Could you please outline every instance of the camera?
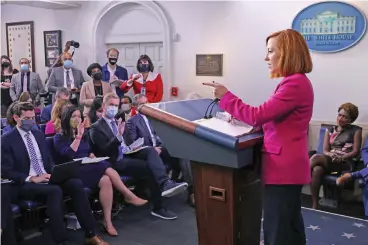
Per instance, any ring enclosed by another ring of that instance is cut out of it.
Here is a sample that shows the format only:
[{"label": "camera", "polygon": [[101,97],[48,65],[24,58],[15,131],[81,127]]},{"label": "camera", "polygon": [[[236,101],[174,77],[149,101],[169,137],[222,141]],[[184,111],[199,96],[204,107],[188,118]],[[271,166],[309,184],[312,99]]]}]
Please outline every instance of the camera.
[{"label": "camera", "polygon": [[70,46],[73,46],[75,48],[79,48],[80,45],[79,42],[72,40],[70,42]]}]

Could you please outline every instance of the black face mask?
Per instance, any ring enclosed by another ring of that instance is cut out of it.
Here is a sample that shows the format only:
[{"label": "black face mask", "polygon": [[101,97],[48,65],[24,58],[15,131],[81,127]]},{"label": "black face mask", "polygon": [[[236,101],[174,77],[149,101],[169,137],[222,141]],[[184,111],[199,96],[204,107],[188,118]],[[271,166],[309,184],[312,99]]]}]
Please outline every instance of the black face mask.
[{"label": "black face mask", "polygon": [[6,68],[10,66],[10,62],[3,62],[2,65],[2,67]]},{"label": "black face mask", "polygon": [[149,64],[139,64],[140,72],[144,72],[142,73],[147,72],[149,72],[149,67],[150,69]]},{"label": "black face mask", "polygon": [[111,65],[115,65],[117,62],[117,58],[109,58],[109,62]]},{"label": "black face mask", "polygon": [[102,78],[102,72],[94,72],[96,73],[92,73],[92,78],[97,81],[100,81]]}]

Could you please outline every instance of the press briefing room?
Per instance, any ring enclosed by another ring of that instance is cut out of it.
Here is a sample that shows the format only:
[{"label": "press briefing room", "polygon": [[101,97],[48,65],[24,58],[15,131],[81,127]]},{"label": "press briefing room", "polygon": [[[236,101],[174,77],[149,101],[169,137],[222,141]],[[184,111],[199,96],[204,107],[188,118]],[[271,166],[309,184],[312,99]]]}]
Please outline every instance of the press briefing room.
[{"label": "press briefing room", "polygon": [[323,245],[368,245],[368,103],[367,99],[368,1],[169,1],[31,1],[1,0],[1,244],[8,245]]}]

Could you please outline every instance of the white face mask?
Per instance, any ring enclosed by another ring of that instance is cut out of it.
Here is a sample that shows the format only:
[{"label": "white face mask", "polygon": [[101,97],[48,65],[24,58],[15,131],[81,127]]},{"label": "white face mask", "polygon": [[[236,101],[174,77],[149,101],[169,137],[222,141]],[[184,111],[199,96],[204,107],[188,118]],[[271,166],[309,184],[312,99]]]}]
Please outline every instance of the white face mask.
[{"label": "white face mask", "polygon": [[121,107],[122,112],[123,111],[127,111],[131,109],[131,105],[129,104],[122,104]]}]

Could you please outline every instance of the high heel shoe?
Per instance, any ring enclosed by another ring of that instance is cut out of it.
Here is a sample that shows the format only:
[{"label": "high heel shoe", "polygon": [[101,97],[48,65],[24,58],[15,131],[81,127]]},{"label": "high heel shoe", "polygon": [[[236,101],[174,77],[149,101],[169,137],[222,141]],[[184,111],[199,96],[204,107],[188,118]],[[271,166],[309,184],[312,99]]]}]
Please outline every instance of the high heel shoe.
[{"label": "high heel shoe", "polygon": [[114,227],[108,228],[107,227],[105,224],[102,224],[102,226],[104,230],[109,236],[114,237],[118,236],[118,232],[117,231]]},{"label": "high heel shoe", "polygon": [[140,198],[139,197],[136,197],[132,198],[125,198],[125,201],[130,204],[136,206],[142,206],[148,203],[148,201]]}]

